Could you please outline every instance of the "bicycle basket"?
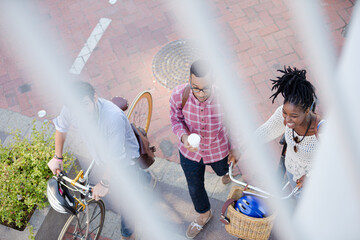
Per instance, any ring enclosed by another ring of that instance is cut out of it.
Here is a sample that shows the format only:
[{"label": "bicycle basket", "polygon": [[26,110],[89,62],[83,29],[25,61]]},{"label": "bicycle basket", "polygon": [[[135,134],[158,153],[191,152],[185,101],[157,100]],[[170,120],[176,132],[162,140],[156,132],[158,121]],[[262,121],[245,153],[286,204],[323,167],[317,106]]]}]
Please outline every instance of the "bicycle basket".
[{"label": "bicycle basket", "polygon": [[75,199],[72,197],[67,188],[62,186],[58,181],[53,178],[52,178],[48,180],[47,189],[47,194],[48,200],[52,208],[56,211],[60,213],[64,213],[76,214],[75,205]]},{"label": "bicycle basket", "polygon": [[[238,211],[234,207],[234,203],[228,206],[227,211],[227,217],[229,220],[229,224],[225,225],[225,228],[228,233],[239,238],[250,240],[266,240],[269,238],[273,225],[274,220],[276,214],[273,214],[267,217],[263,218],[255,218],[247,216]],[[239,200],[243,195],[244,187],[238,186],[233,186],[228,196],[228,199],[234,199]]]}]

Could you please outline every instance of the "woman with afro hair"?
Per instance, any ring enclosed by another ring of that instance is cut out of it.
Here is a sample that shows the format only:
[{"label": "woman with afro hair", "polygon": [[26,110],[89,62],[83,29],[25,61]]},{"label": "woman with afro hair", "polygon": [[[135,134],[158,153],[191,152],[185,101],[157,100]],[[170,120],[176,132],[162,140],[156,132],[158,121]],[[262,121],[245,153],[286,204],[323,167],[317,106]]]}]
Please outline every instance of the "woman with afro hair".
[{"label": "woman with afro hair", "polygon": [[261,126],[257,129],[256,134],[265,142],[271,141],[284,134],[286,144],[285,167],[287,176],[293,188],[297,186],[301,189],[306,178],[310,176],[310,172],[314,153],[318,147],[319,142],[318,133],[319,128],[323,121],[319,115],[314,112],[316,99],[315,88],[306,78],[306,70],[299,70],[295,68],[288,67],[284,67],[284,70],[277,70],[283,74],[275,80],[271,80],[273,85],[272,90],[274,92],[272,97],[272,104],[280,93],[284,98],[283,105],[277,108],[273,115]]}]

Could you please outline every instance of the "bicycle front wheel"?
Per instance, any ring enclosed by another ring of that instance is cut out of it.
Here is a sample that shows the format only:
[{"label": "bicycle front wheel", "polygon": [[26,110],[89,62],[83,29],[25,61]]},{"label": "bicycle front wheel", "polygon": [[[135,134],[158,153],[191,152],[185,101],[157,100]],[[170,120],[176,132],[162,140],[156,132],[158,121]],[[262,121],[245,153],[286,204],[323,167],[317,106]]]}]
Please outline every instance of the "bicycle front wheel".
[{"label": "bicycle front wheel", "polygon": [[[87,206],[87,210],[80,211],[77,215],[73,215],[69,217],[62,230],[57,240],[68,240],[72,239],[72,240],[76,239],[80,240],[97,240],[100,236],[103,227],[105,215],[105,206],[102,200],[97,201],[90,199]],[[87,215],[89,218],[89,224],[87,224]]]},{"label": "bicycle front wheel", "polygon": [[149,128],[152,112],[153,105],[152,101],[152,97],[149,91],[144,91],[139,94],[138,95],[132,103],[128,111],[127,116],[130,122],[134,124],[137,127],[144,129],[147,134]]}]

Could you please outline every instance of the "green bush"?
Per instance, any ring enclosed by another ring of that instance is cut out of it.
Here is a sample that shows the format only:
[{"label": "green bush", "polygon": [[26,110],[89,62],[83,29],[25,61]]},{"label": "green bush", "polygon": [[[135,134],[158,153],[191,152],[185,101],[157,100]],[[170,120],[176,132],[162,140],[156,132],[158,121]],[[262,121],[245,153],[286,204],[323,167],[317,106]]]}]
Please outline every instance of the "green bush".
[{"label": "green bush", "polygon": [[[54,155],[54,133],[50,137],[49,123],[45,123],[38,131],[33,124],[30,140],[26,138],[22,139],[18,131],[12,134],[13,140],[9,147],[5,147],[0,144],[0,219],[2,223],[8,226],[20,229],[24,229],[30,216],[36,207],[42,208],[48,205],[46,193],[47,180],[53,175],[46,164]],[[73,161],[73,157],[65,154],[64,158],[65,168]]]}]

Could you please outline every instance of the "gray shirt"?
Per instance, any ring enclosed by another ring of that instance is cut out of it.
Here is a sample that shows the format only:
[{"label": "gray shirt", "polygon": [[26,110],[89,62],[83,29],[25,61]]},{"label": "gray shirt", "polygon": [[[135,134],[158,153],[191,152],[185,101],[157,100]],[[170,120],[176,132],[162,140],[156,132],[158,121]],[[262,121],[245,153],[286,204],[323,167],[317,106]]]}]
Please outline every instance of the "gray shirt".
[{"label": "gray shirt", "polygon": [[[102,138],[105,142],[104,146],[106,147],[105,152],[111,152],[111,155],[116,157],[115,162],[120,163],[131,164],[132,159],[139,157],[139,146],[130,124],[126,116],[122,110],[110,101],[100,98],[98,98],[97,104],[99,113],[96,123],[97,126]],[[79,120],[74,117],[71,113],[68,107],[64,106],[61,111],[60,115],[56,118],[53,121],[57,130],[61,132],[68,132],[71,125],[78,129],[81,127]],[[92,156],[95,160],[97,164],[106,164],[110,162],[104,155],[109,156],[106,154],[100,154],[95,141],[89,141],[86,131],[80,131],[81,135],[89,150]]]}]

